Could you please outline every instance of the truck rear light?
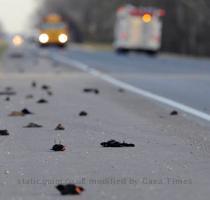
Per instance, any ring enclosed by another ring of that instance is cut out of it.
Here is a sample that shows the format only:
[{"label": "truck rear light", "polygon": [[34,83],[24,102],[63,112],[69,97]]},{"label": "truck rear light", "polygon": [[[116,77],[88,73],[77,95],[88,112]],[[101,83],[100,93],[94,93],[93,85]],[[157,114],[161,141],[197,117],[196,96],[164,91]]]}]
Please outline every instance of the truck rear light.
[{"label": "truck rear light", "polygon": [[146,23],[148,23],[152,21],[152,15],[148,14],[144,14],[142,17],[142,20]]}]

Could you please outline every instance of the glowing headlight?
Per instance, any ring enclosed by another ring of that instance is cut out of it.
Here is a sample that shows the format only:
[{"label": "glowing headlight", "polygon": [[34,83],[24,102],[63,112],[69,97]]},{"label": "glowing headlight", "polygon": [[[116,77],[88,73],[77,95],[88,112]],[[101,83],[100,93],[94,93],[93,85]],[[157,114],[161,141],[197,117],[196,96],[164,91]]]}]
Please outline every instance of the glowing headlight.
[{"label": "glowing headlight", "polygon": [[60,34],[58,38],[59,42],[62,43],[66,43],[68,40],[68,36],[65,34]]},{"label": "glowing headlight", "polygon": [[44,33],[40,35],[39,38],[39,42],[43,44],[46,44],[49,40],[49,36],[46,34]]},{"label": "glowing headlight", "polygon": [[18,46],[22,45],[23,41],[24,42],[22,37],[18,35],[17,35],[13,37],[12,41],[14,45],[14,46]]}]

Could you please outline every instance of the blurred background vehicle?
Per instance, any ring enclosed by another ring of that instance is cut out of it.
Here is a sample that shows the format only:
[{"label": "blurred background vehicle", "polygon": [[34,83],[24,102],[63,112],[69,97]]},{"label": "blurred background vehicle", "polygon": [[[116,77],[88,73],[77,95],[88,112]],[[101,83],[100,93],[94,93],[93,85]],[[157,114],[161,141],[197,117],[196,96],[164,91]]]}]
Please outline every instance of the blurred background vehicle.
[{"label": "blurred background vehicle", "polygon": [[17,47],[22,45],[24,43],[24,39],[23,38],[21,35],[14,35],[12,38],[12,44]]},{"label": "blurred background vehicle", "polygon": [[7,38],[7,43],[9,47],[10,51],[9,53],[10,57],[19,58],[24,56],[23,46],[25,42],[25,39],[23,35],[19,34],[11,34],[13,35],[8,35]]},{"label": "blurred background vehicle", "polygon": [[39,36],[38,41],[40,46],[42,47],[51,45],[55,45],[60,47],[64,47],[68,44],[70,35],[69,29],[67,25],[63,20],[62,17],[56,14],[50,14],[45,17],[42,20],[39,26]]},{"label": "blurred background vehicle", "polygon": [[133,50],[140,51],[144,51],[153,54],[157,53],[161,48],[162,28],[162,21],[161,17],[165,15],[165,11],[160,9],[153,8],[137,7],[131,5],[127,5],[123,7],[120,7],[117,11],[117,16],[115,28],[114,47],[117,52],[127,52]]}]

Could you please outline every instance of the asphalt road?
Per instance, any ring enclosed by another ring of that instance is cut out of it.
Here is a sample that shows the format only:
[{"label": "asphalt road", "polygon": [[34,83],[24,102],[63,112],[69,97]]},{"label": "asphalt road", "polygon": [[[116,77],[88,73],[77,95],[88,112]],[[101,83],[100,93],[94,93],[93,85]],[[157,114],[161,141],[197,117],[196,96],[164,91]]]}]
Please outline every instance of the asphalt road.
[{"label": "asphalt road", "polygon": [[[179,116],[170,116],[171,108],[158,105],[148,99],[126,91],[122,93],[115,87],[99,79],[68,65],[64,65],[55,61],[48,57],[48,50],[39,51],[35,48],[27,48],[22,51],[24,57],[16,56],[9,50],[0,65],[0,91],[4,91],[6,87],[11,86],[16,93],[9,101],[5,100],[6,96],[0,96],[0,128],[9,130],[10,136],[0,136],[0,199],[9,200],[52,200],[69,199],[92,200],[149,200],[153,199],[160,200],[166,199],[177,200],[209,200],[210,172],[209,168],[210,160],[210,127],[206,124],[197,123],[196,119],[189,118],[185,113],[179,112]],[[86,191],[80,196],[61,196],[55,187],[59,182],[68,183],[75,183],[84,187]],[[136,144],[134,148],[101,148],[100,143],[111,139],[123,141]],[[11,117],[7,115],[13,111],[18,111],[26,107],[35,114],[22,117]],[[63,55],[81,59],[84,54],[90,58],[89,53],[71,52],[51,50]],[[50,151],[55,139],[66,146],[66,152],[56,152]],[[99,95],[83,93],[84,87],[96,87],[101,91]],[[44,126],[41,128],[22,128],[30,122],[37,123]],[[50,96],[40,87],[44,84],[49,85],[54,95]],[[58,132],[53,129],[61,122],[65,127],[64,131]],[[79,117],[78,113],[83,110],[89,112],[87,117]],[[36,104],[40,98],[48,99],[48,104]],[[37,87],[31,87],[32,81],[36,81]],[[29,95],[33,95],[33,98],[25,98]],[[130,58],[118,57],[125,60]],[[143,56],[144,59],[150,59]]]},{"label": "asphalt road", "polygon": [[126,56],[120,55],[116,55],[115,53],[107,51],[99,51],[99,52],[89,49],[70,48],[69,51],[60,53],[68,58],[75,59],[103,72],[107,73],[116,78],[139,88],[149,91],[153,93],[173,100],[196,109],[204,112],[210,115],[210,91],[209,87],[210,83],[210,60],[206,59],[199,59],[164,55],[160,55],[157,57],[151,57],[146,55],[132,54]]}]

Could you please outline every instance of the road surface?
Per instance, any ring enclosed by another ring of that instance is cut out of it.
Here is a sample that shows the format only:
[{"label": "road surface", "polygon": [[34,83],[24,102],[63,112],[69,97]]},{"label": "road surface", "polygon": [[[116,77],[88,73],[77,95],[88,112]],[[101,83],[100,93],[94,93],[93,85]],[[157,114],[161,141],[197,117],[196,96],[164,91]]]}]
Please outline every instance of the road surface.
[{"label": "road surface", "polygon": [[[0,136],[0,162],[0,198],[6,200],[55,200],[66,199],[97,200],[101,199],[108,200],[125,200],[129,199],[136,200],[166,199],[177,200],[208,200],[210,195],[209,187],[210,183],[210,134],[210,128],[207,122],[200,123],[196,118],[191,118],[183,112],[179,112],[179,116],[169,116],[172,108],[158,105],[146,98],[127,91],[119,92],[118,88],[107,83],[89,74],[69,66],[56,62],[49,57],[48,51],[41,51],[33,50],[23,50],[24,57],[17,58],[11,57],[10,51],[5,56],[1,64],[0,85],[1,92],[8,86],[13,87],[17,94],[11,97],[11,101],[5,101],[5,96],[0,96],[1,111],[0,115],[1,119],[0,124],[2,129],[8,129],[11,135],[7,137]],[[85,192],[79,197],[62,197],[54,187],[60,182],[67,183],[72,182],[81,185],[85,188]],[[134,148],[101,148],[100,143],[111,139],[128,142],[136,144]],[[30,110],[35,114],[23,117],[8,117],[9,112],[23,109],[24,107]],[[90,57],[89,53],[82,53],[80,57],[78,51],[74,52],[57,51],[56,53],[75,58]],[[67,146],[65,152],[54,152],[50,150],[55,140]],[[99,95],[82,93],[85,87],[97,87],[100,91]],[[31,122],[41,124],[44,128],[28,129],[22,127]],[[50,96],[40,88],[44,84],[49,84],[54,95]],[[59,132],[54,130],[58,123],[62,123],[66,130]],[[41,98],[47,99],[50,103],[41,105],[36,103]],[[77,114],[83,110],[87,111],[89,116],[82,118]],[[31,81],[36,81],[38,87],[32,88]],[[35,98],[29,99],[25,97],[31,93]],[[121,62],[124,69],[122,74],[126,77],[124,62]],[[125,60],[131,58],[115,58]],[[105,60],[100,63],[110,62]],[[115,75],[121,75],[118,71]],[[107,70],[112,66],[107,66]]]},{"label": "road surface", "polygon": [[78,48],[76,49],[71,49],[61,54],[68,58],[72,58],[82,62],[92,67],[110,75],[118,79],[137,87],[151,92],[158,95],[168,98],[196,109],[206,113],[210,114],[210,91],[209,87],[210,83],[210,59],[200,59],[161,55],[157,57],[152,57],[145,55],[133,54],[126,56],[120,56],[108,51],[99,51],[99,52],[88,50],[89,49],[83,50]]}]

